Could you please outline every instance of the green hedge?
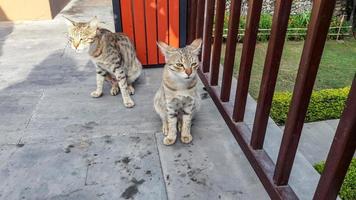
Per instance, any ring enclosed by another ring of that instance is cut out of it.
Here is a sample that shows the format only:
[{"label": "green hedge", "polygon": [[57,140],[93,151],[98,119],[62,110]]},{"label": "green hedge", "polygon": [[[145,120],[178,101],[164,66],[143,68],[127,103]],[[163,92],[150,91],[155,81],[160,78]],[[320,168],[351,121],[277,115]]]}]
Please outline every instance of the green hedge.
[{"label": "green hedge", "polygon": [[[348,170],[345,178],[339,193],[340,198],[343,200],[355,200],[356,198],[356,159],[354,158],[351,163]],[[321,174],[324,169],[325,165],[325,162],[320,162],[322,163],[315,164],[314,167],[317,171]]]},{"label": "green hedge", "polygon": [[[334,89],[326,89],[318,91],[314,91],[311,98],[307,114],[305,121],[310,122],[331,119],[339,119],[344,108],[345,102],[349,93],[350,87],[344,87],[346,88]],[[271,111],[271,116],[277,124],[284,124],[288,114],[289,106],[292,96],[292,92],[277,92],[274,94]]]},{"label": "green hedge", "polygon": [[[289,40],[304,40],[306,37],[306,30],[295,30],[295,28],[308,28],[308,24],[311,16],[310,11],[305,13],[291,15],[289,21],[288,25],[287,38]],[[271,29],[272,25],[272,21],[273,15],[266,13],[262,13],[260,18],[259,29]],[[270,31],[260,30],[257,40],[262,41],[266,41],[269,39],[269,35]],[[241,16],[240,20],[239,29],[239,33],[240,35],[244,33],[241,29],[245,29],[246,25],[246,16]],[[340,32],[341,36],[350,32],[350,28],[348,28],[349,24],[348,22],[344,22],[343,27]],[[340,18],[336,17],[333,17],[331,23],[330,27],[340,27]],[[228,27],[229,15],[226,15],[224,24],[225,32]],[[334,28],[329,30],[329,34],[336,34],[339,30]],[[329,35],[329,39],[336,39],[336,35]],[[240,40],[243,40],[243,37],[241,35]],[[224,33],[227,34],[227,32]]]}]

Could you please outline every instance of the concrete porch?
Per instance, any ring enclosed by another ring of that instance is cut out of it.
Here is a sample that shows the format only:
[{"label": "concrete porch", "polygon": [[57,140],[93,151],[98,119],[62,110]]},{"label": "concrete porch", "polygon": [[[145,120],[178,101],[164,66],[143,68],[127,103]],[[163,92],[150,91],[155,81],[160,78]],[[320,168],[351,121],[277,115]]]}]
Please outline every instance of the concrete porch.
[{"label": "concrete porch", "polygon": [[113,97],[108,94],[108,84],[105,89],[105,95],[99,99],[93,99],[88,95],[95,87],[95,68],[86,54],[75,54],[69,47],[64,51],[66,43],[66,27],[61,18],[52,21],[28,22],[19,24],[1,23],[0,57],[1,68],[0,77],[0,169],[0,199],[163,199],[269,199],[263,187],[217,111],[213,103],[201,86],[200,91],[204,98],[202,108],[193,126],[194,142],[189,145],[177,144],[169,147],[163,146],[160,121],[153,109],[153,96],[161,81],[161,69],[146,69],[136,86],[134,98],[136,105],[132,110],[123,107],[120,95]]}]

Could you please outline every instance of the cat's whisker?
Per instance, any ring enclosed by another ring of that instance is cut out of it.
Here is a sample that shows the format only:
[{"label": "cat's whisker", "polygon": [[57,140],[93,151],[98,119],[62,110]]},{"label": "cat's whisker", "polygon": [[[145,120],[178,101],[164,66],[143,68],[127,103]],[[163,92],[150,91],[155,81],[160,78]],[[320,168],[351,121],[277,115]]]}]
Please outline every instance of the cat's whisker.
[{"label": "cat's whisker", "polygon": [[63,49],[62,53],[60,57],[63,57],[65,53],[65,51],[68,46],[70,42],[70,40],[68,40],[67,43],[66,43],[64,48]]}]

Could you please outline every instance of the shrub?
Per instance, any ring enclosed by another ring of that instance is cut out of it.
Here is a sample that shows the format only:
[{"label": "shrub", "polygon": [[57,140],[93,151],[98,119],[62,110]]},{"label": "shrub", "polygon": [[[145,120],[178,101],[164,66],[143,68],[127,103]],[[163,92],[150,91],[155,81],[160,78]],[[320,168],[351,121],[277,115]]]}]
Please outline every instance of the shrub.
[{"label": "shrub", "polygon": [[[352,160],[346,175],[339,193],[340,198],[343,200],[355,200],[356,198],[356,158],[352,159]],[[321,162],[316,164],[315,163],[314,168],[321,174],[323,171],[325,166],[325,162]]]},{"label": "shrub", "polygon": [[[326,89],[318,91],[314,91],[312,94],[305,121],[310,122],[331,119],[339,119],[344,108],[345,102],[347,98],[350,88],[345,86],[345,88],[335,89]],[[277,124],[284,124],[287,117],[292,96],[292,92],[276,92],[273,98],[271,113],[271,116]]]}]

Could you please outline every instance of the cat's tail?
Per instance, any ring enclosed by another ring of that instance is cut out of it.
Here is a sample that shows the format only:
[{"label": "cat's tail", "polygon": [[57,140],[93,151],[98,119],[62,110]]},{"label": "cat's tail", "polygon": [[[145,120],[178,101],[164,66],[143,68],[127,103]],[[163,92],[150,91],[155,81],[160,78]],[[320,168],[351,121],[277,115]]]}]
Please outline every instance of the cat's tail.
[{"label": "cat's tail", "polygon": [[135,59],[132,63],[132,66],[131,73],[129,74],[127,82],[130,84],[132,83],[138,79],[142,72],[142,65],[140,61],[136,58]]}]

